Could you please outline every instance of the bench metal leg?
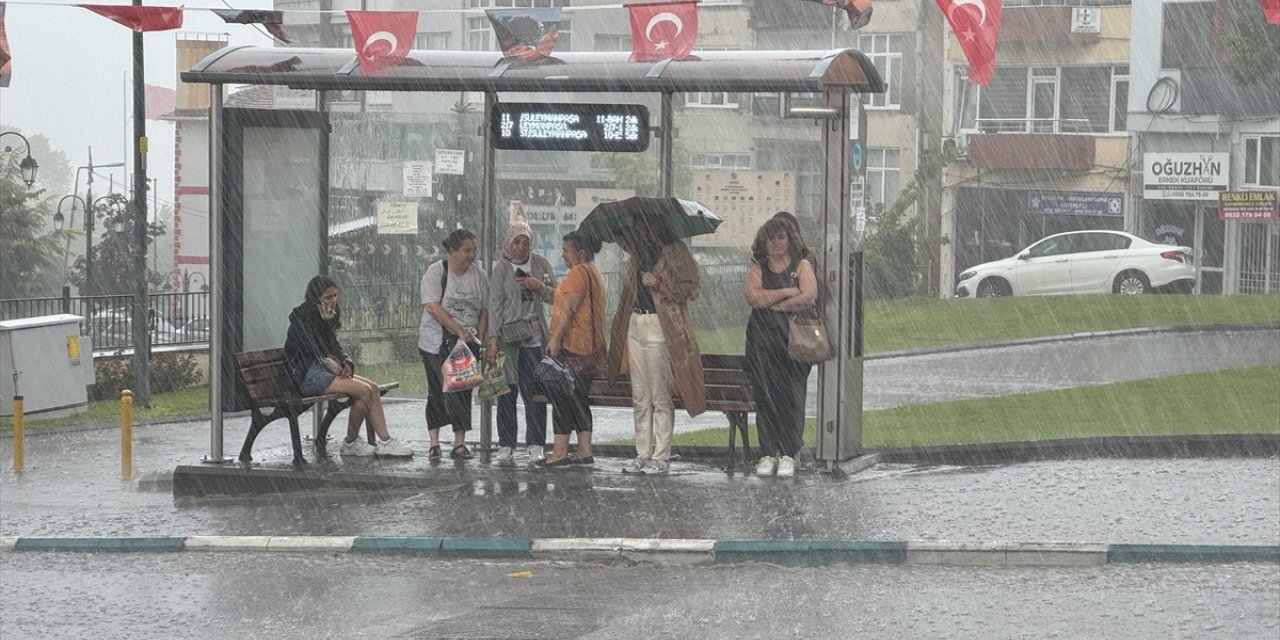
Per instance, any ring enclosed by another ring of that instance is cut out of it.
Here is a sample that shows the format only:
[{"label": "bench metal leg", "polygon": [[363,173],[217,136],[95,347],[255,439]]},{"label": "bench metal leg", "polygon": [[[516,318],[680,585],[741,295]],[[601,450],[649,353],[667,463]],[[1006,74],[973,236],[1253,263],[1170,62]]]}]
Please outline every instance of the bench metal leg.
[{"label": "bench metal leg", "polygon": [[251,409],[251,424],[239,455],[239,461],[244,462],[252,461],[251,451],[257,436],[268,424],[281,417],[287,418],[290,425],[290,431],[295,465],[305,464],[305,460],[302,455],[300,431],[298,417],[302,409],[295,407],[282,407],[278,406],[273,408],[271,415],[264,414],[257,406]]},{"label": "bench metal leg", "polygon": [[299,420],[300,410],[291,407],[287,412],[287,417],[289,422],[291,442],[294,456],[293,464],[297,466],[301,466],[306,464],[302,451]]}]

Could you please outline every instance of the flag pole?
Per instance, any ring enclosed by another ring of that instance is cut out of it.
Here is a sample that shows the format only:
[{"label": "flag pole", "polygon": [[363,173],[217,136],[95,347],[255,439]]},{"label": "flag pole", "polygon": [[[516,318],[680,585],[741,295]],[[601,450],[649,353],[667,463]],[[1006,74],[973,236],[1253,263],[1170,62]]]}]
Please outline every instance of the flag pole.
[{"label": "flag pole", "polygon": [[[148,143],[146,135],[143,31],[136,30],[132,32],[133,74],[134,164],[133,188],[134,240],[131,254],[135,276],[133,291],[132,333],[134,375],[135,383],[132,392],[135,404],[140,407],[150,407],[150,394],[148,368],[150,351],[146,253],[146,247],[148,234],[146,192],[147,187],[146,156]],[[133,7],[143,6],[141,0],[132,0]]]}]

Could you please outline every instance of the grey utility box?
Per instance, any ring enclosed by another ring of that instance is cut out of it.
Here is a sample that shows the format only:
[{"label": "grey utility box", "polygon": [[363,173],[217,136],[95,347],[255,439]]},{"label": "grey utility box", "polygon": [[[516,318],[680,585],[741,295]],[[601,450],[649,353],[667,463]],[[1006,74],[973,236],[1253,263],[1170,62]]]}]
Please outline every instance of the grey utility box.
[{"label": "grey utility box", "polygon": [[13,397],[20,394],[24,399],[24,414],[40,413],[46,416],[77,413],[87,410],[87,386],[95,381],[92,350],[89,337],[80,335],[81,316],[61,314],[0,322],[0,417],[14,416]]}]

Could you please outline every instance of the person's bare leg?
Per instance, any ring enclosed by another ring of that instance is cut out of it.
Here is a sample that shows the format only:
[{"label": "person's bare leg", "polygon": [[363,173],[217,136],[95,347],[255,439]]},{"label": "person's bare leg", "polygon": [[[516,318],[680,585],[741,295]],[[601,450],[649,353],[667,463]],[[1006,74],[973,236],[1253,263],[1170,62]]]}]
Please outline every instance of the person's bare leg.
[{"label": "person's bare leg", "polygon": [[359,428],[369,414],[369,386],[356,378],[339,378],[334,379],[326,389],[326,393],[335,393],[345,395],[352,399],[352,405],[349,410],[348,431],[345,442],[352,442],[359,437]]},{"label": "person's bare leg", "polygon": [[357,376],[352,377],[363,383],[368,391],[363,408],[369,422],[377,436],[383,440],[389,440],[390,436],[386,424],[385,414],[381,400],[381,393],[376,382]]},{"label": "person's bare leg", "polygon": [[579,431],[577,434],[577,455],[582,458],[592,457],[591,436],[591,431]]},{"label": "person's bare leg", "polygon": [[569,434],[554,434],[552,454],[545,459],[544,464],[553,463],[568,457]]}]

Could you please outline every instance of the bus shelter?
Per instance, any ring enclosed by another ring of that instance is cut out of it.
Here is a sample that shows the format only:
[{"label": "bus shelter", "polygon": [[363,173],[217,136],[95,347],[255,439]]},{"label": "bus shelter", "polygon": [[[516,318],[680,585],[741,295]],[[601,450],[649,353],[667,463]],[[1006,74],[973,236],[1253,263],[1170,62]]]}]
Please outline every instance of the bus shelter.
[{"label": "bus shelter", "polygon": [[[251,47],[222,48],[180,76],[184,82],[209,85],[209,215],[211,308],[210,363],[211,442],[208,462],[223,462],[223,413],[244,408],[237,387],[234,353],[280,345],[267,329],[284,320],[308,278],[327,269],[329,151],[327,106],[334,92],[473,92],[483,94],[481,264],[490,265],[497,249],[498,207],[494,158],[502,131],[493,118],[512,116],[501,98],[513,94],[621,97],[638,94],[657,95],[660,111],[632,143],[658,144],[661,193],[673,194],[674,95],[707,91],[778,94],[778,117],[808,119],[821,127],[821,195],[817,208],[822,244],[813,247],[820,277],[827,286],[826,315],[839,355],[818,366],[818,419],[816,459],[827,467],[860,454],[863,387],[861,243],[865,221],[861,192],[861,157],[867,134],[861,94],[884,92],[884,82],[868,58],[857,50],[803,51],[698,51],[688,59],[633,63],[626,52],[562,53],[549,64],[510,66],[497,51],[413,51],[395,67],[378,76],[365,76],[350,49]],[[272,85],[316,92],[310,109],[246,115],[224,106],[227,85]],[[248,214],[255,192],[293,188],[292,201],[305,215]],[[488,409],[482,412],[481,446],[489,445]]]}]

